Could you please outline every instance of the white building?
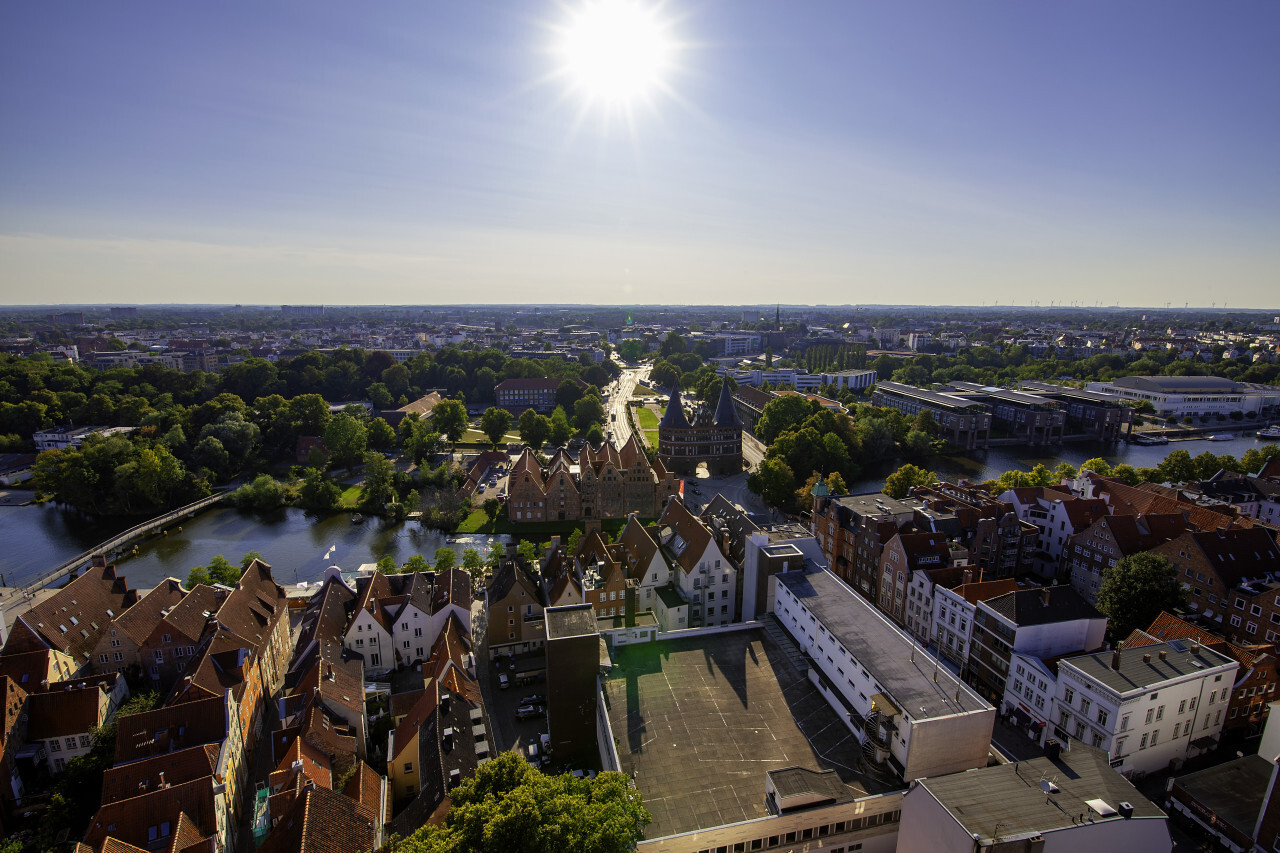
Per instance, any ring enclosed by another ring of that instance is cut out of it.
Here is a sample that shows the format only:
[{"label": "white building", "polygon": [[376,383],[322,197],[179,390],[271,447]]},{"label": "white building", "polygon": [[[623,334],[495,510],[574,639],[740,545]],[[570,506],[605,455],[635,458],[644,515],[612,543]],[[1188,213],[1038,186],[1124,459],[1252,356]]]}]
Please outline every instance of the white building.
[{"label": "white building", "polygon": [[134,427],[103,427],[87,426],[83,427],[63,426],[35,432],[33,438],[37,452],[53,449],[64,449],[70,447],[79,447],[86,438],[91,435],[100,435],[104,437],[120,434],[127,434],[133,431]]},{"label": "white building", "polygon": [[1069,494],[1064,486],[1062,491],[1040,487],[1008,489],[998,497],[1000,501],[1012,504],[1019,519],[1035,525],[1040,531],[1034,565],[1035,573],[1044,578],[1055,577],[1062,565],[1062,557],[1070,536],[1087,528],[1101,517],[1110,513],[1105,501],[1099,499],[1085,499]]},{"label": "white building", "polygon": [[1109,753],[1111,766],[1122,774],[1147,773],[1175,766],[1216,746],[1221,732],[1238,662],[1189,640],[1174,640],[1167,643],[1066,658],[1058,662],[1058,682],[1049,737],[1085,742]]},{"label": "white building", "polygon": [[1110,382],[1092,382],[1087,384],[1086,390],[1112,394],[1137,402],[1148,402],[1154,407],[1158,417],[1176,417],[1220,414],[1228,415],[1233,412],[1254,413],[1274,407],[1280,399],[1280,388],[1249,383],[1240,383],[1222,377],[1200,376],[1131,376],[1118,378]]},{"label": "white building", "polygon": [[658,540],[663,553],[675,568],[675,584],[680,594],[689,604],[689,627],[706,627],[728,624],[736,621],[737,570],[721,551],[710,529],[687,509],[680,499],[671,499],[658,523]]},{"label": "white building", "polygon": [[1028,735],[1039,740],[1050,721],[1057,688],[1057,671],[1038,656],[1014,652],[1011,659],[1011,671],[1002,700],[1002,710],[1011,716],[1018,725],[1026,728]]},{"label": "white building", "polygon": [[1105,753],[1078,744],[1068,751],[920,781],[904,795],[897,849],[906,853],[977,853],[981,851],[1034,851],[1038,853],[1143,853],[1172,850],[1167,815],[1124,778],[1110,770]]},{"label": "white building", "polygon": [[888,764],[905,781],[985,766],[996,710],[967,686],[963,684],[875,608],[830,572],[810,568],[776,574],[775,616],[810,660],[809,678],[854,733],[871,761]]},{"label": "white building", "polygon": [[969,580],[952,590],[938,584],[934,587],[932,620],[930,632],[935,652],[959,666],[967,663],[973,631],[973,620],[977,602],[1018,590],[1017,582],[1012,579],[1002,579],[997,581],[977,582]]},{"label": "white building", "polygon": [[344,647],[364,657],[366,672],[372,676],[382,675],[397,667],[427,661],[432,646],[451,616],[456,617],[468,634],[471,630],[470,593],[470,575],[463,570],[453,569],[439,574],[417,573],[388,576],[376,572],[358,582],[359,594],[344,637]]}]

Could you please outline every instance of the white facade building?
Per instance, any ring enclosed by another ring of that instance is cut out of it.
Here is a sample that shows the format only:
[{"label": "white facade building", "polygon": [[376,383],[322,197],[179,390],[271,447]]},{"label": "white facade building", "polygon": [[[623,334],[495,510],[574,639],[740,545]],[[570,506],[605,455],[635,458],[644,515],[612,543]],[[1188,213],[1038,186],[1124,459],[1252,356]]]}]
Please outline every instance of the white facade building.
[{"label": "white facade building", "polygon": [[1092,382],[1087,384],[1086,390],[1112,394],[1137,402],[1148,402],[1155,408],[1157,417],[1174,417],[1222,414],[1227,416],[1233,412],[1256,413],[1275,406],[1280,393],[1280,389],[1251,383],[1240,383],[1225,378],[1206,376],[1131,376],[1121,377],[1109,382]]},{"label": "white facade building", "polygon": [[906,781],[985,766],[996,709],[962,683],[875,608],[829,571],[809,569],[776,574],[775,616],[810,660],[809,678],[862,743],[869,760],[888,764]]},{"label": "white facade building", "polygon": [[1113,652],[1103,652],[1060,660],[1051,726],[1046,728],[1046,736],[1085,742],[1109,753],[1111,766],[1123,774],[1144,774],[1174,766],[1216,746],[1221,732],[1238,662],[1187,639]]}]

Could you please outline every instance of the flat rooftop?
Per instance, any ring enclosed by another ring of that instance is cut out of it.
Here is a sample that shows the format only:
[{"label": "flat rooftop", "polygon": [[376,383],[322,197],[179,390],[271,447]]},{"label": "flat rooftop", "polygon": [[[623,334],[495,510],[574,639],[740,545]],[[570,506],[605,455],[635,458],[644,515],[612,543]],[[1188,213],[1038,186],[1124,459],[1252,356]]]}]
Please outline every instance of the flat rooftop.
[{"label": "flat rooftop", "polygon": [[1100,652],[1061,660],[1060,664],[1067,664],[1108,687],[1122,696],[1132,691],[1141,690],[1168,680],[1228,665],[1237,666],[1236,661],[1191,640],[1173,640],[1168,642],[1122,650],[1119,669],[1112,669],[1113,652]]},{"label": "flat rooftop", "polygon": [[1195,801],[1209,810],[1216,816],[1247,836],[1252,836],[1255,823],[1262,808],[1273,769],[1271,763],[1257,755],[1251,755],[1175,779],[1173,783]]},{"label": "flat rooftop", "polygon": [[678,640],[622,646],[614,651],[614,667],[604,683],[605,700],[622,771],[632,774],[654,819],[644,833],[649,839],[768,816],[765,800],[765,773],[793,766],[835,770],[853,798],[900,788],[892,780],[863,776],[860,743],[812,685],[759,628]]},{"label": "flat rooftop", "polygon": [[991,705],[969,687],[961,683],[868,602],[827,570],[807,572],[785,572],[775,576],[825,627],[849,652],[878,684],[894,705],[915,721],[991,709]]},{"label": "flat rooftop", "polygon": [[[921,780],[920,782],[975,839],[1001,836],[1007,839],[1031,832],[1042,832],[1074,826],[1077,816],[1082,814],[1097,820],[1123,820],[1122,816],[1104,817],[1090,808],[1089,800],[1101,800],[1114,810],[1124,801],[1134,805],[1133,817],[1167,820],[1166,815],[1127,780],[1109,767],[1107,753],[1074,742],[1056,761],[1043,757]],[[1046,792],[1041,786],[1042,780],[1052,784],[1053,792]]]},{"label": "flat rooftop", "polygon": [[588,604],[547,608],[543,611],[546,622],[546,635],[548,640],[590,635],[598,635],[598,630],[594,609]]},{"label": "flat rooftop", "polygon": [[979,409],[985,411],[987,407],[980,402],[962,397],[903,384],[885,381],[877,383],[875,387],[877,391],[893,395],[915,399],[936,407],[961,410]]}]

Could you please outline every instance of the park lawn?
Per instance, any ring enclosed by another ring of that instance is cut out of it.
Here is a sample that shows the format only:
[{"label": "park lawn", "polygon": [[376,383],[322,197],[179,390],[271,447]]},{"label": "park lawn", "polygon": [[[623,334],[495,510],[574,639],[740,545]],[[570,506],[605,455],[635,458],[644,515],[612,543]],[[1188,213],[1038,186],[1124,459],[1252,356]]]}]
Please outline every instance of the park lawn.
[{"label": "park lawn", "polygon": [[340,497],[338,505],[338,509],[354,509],[358,508],[361,502],[364,488],[360,485],[353,485],[344,489]]},{"label": "park lawn", "polygon": [[653,396],[658,396],[657,392],[646,386],[638,383],[634,388],[632,394],[633,397]]},{"label": "park lawn", "polygon": [[[582,530],[584,526],[581,521],[555,521],[536,523],[523,523],[517,524],[507,519],[504,508],[491,523],[483,509],[473,510],[456,529],[457,533],[475,533],[493,535],[509,534],[518,538],[544,542],[551,536],[560,535],[566,542],[568,537],[575,529]],[[611,539],[621,531],[627,521],[623,519],[604,519],[601,524],[602,531]],[[657,519],[641,519],[642,523],[651,524]]]},{"label": "park lawn", "polygon": [[[479,430],[469,428],[460,440],[460,443],[468,443],[481,444],[488,446],[490,443],[487,435]],[[520,441],[519,435],[515,433],[506,433],[503,437],[503,443],[512,443]]]},{"label": "park lawn", "polygon": [[652,447],[656,448],[658,445],[658,418],[656,414],[647,408],[641,408],[635,410],[638,425],[645,434],[647,440]]}]

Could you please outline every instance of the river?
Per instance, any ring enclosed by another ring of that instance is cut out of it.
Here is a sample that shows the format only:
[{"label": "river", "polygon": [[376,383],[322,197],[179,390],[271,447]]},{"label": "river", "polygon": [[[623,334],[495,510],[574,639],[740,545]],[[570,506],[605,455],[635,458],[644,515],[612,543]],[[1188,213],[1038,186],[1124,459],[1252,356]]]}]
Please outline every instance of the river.
[{"label": "river", "polygon": [[[461,536],[459,543],[448,542],[445,535],[412,522],[389,524],[375,518],[353,525],[346,514],[317,516],[292,508],[265,515],[216,506],[161,535],[139,542],[137,554],[119,561],[120,570],[135,588],[149,588],[168,575],[185,579],[190,569],[220,554],[235,563],[250,549],[260,552],[283,584],[317,579],[329,563],[323,557],[331,546],[337,546],[330,560],[348,571],[389,554],[399,563],[418,553],[430,560],[438,547],[475,548],[485,554],[495,537]],[[76,512],[49,504],[41,506],[0,507],[0,571],[7,586],[19,585],[88,549],[135,523],[136,519],[95,522]],[[933,457],[916,463],[947,479],[967,478],[978,481],[995,478],[1008,469],[1029,470],[1040,462],[1052,468],[1065,461],[1075,466],[1094,456],[1139,467],[1154,467],[1173,449],[1184,449],[1194,456],[1206,451],[1239,457],[1264,443],[1250,435],[1227,441],[1190,440],[1152,447],[1123,444],[1081,443],[1046,449],[1003,447],[961,456]],[[849,489],[856,494],[881,490],[885,476],[900,463],[892,462],[865,472]]]},{"label": "river", "polygon": [[[317,516],[295,508],[264,514],[217,506],[138,543],[137,553],[117,560],[119,570],[134,588],[150,588],[169,575],[184,580],[192,567],[206,564],[219,553],[235,564],[250,550],[260,552],[281,584],[317,580],[331,563],[350,571],[389,554],[399,564],[418,553],[431,560],[437,547],[451,547],[460,553],[470,546],[484,554],[499,537],[460,535],[454,543],[439,531],[426,529],[416,522],[388,523],[374,517],[355,525],[346,514]],[[21,584],[136,523],[134,519],[117,523],[92,523],[79,513],[50,505],[0,508],[0,569],[8,586]],[[329,559],[324,559],[331,546],[337,546]]]}]

